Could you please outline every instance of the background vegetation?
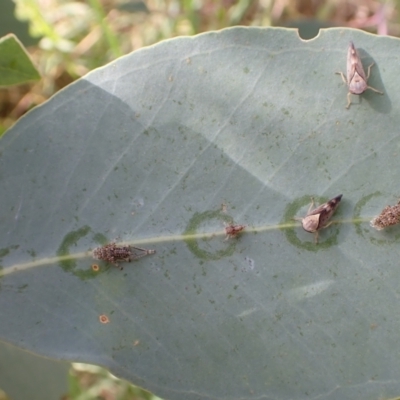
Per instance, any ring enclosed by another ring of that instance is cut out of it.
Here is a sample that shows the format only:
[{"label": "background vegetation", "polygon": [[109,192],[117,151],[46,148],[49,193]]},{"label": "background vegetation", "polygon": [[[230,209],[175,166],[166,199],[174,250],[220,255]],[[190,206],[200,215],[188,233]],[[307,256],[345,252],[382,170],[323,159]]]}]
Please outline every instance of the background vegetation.
[{"label": "background vegetation", "polygon": [[0,134],[28,110],[43,102],[56,92],[86,73],[138,48],[151,45],[162,40],[182,35],[191,35],[238,25],[257,26],[286,26],[299,28],[302,38],[309,38],[316,35],[320,27],[339,26],[358,28],[382,35],[400,36],[399,1],[351,0],[202,0],[76,0],[2,0],[0,7],[0,36],[13,31],[26,46],[42,77],[39,83],[0,90]]}]

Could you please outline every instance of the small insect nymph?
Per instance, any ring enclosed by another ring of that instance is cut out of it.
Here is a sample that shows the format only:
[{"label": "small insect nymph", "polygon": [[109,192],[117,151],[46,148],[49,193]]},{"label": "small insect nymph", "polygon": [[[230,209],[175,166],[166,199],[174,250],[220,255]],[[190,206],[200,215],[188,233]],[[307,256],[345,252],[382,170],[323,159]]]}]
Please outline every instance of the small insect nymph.
[{"label": "small insect nymph", "polygon": [[226,236],[225,240],[227,240],[235,237],[242,231],[247,227],[244,225],[237,225],[229,224],[225,226],[225,232],[227,236]]},{"label": "small insect nymph", "polygon": [[302,218],[296,217],[295,220],[300,220],[302,224],[303,229],[308,232],[315,234],[315,243],[318,243],[318,231],[325,228],[333,223],[329,221],[339,204],[343,195],[341,194],[321,205],[313,210],[311,209],[314,205],[314,199],[312,198],[312,202],[310,206],[306,216]]},{"label": "small insect nymph", "polygon": [[400,223],[400,200],[397,205],[393,206],[387,206],[381,211],[380,215],[376,217],[370,222],[371,226],[378,230],[382,230],[383,229]]},{"label": "small insect nymph", "polygon": [[[97,248],[93,250],[93,257],[96,259],[105,261],[114,264],[114,266],[119,267],[118,262],[129,262],[133,260],[136,260],[150,254],[154,254],[156,250],[150,250],[137,247],[117,245],[115,242],[113,242]],[[124,268],[120,267],[121,271]]]},{"label": "small insect nymph", "polygon": [[341,76],[343,80],[347,85],[349,90],[347,97],[348,102],[346,108],[349,109],[351,102],[351,94],[359,95],[368,89],[380,94],[383,95],[384,93],[372,87],[367,84],[370,74],[371,67],[375,64],[373,62],[370,66],[369,64],[367,76],[365,73],[361,60],[353,42],[350,42],[348,49],[347,60],[347,80],[342,72],[335,72]]}]

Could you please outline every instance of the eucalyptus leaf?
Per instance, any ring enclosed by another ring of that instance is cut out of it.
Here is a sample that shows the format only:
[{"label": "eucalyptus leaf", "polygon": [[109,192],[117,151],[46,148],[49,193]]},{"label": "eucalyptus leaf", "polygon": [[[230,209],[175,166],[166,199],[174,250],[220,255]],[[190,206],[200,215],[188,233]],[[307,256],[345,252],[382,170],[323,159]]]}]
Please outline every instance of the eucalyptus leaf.
[{"label": "eucalyptus leaf", "polygon": [[[1,223],[0,338],[18,346],[49,357],[104,365],[112,372],[167,399],[240,399],[277,398],[372,399],[396,397],[400,392],[399,372],[400,320],[398,309],[400,270],[398,263],[400,230],[375,231],[368,223],[385,205],[397,203],[400,113],[399,40],[346,29],[321,30],[317,38],[304,42],[290,29],[234,28],[188,38],[183,36],[133,53],[85,76],[21,119],[0,141],[0,217]],[[348,88],[334,72],[345,71],[348,41],[354,41],[365,67],[375,61],[368,84],[384,92],[383,96],[371,91],[352,97],[352,106],[346,110]],[[292,218],[305,215],[312,195],[318,204],[343,193],[343,198],[330,226],[320,232],[320,244]],[[123,270],[91,258],[91,250],[113,241],[157,251],[132,263],[121,263]],[[248,226],[237,238],[225,238],[225,224],[240,224]]]}]

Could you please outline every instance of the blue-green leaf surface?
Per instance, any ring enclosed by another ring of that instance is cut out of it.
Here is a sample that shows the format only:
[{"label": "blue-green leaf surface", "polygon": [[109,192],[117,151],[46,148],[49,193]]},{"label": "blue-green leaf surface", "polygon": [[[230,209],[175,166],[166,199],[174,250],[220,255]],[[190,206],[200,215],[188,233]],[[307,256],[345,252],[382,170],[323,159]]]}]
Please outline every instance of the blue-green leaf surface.
[{"label": "blue-green leaf surface", "polygon": [[[49,357],[100,364],[167,399],[376,399],[399,395],[400,298],[399,228],[375,232],[367,222],[386,205],[397,203],[400,142],[400,81],[398,77],[400,46],[398,39],[374,36],[353,30],[337,29],[322,31],[315,40],[301,41],[294,30],[236,28],[189,38],[178,38],[135,52],[89,74],[22,118],[0,141],[0,249],[2,272],[0,283],[0,339]],[[353,104],[347,111],[347,88],[335,71],[345,71],[348,41],[352,40],[359,49],[365,67],[375,61],[368,84],[384,92],[383,96],[369,90],[360,96],[352,96]],[[100,272],[93,272],[90,251],[100,244],[113,239],[158,251],[135,262],[123,264],[123,271],[100,262]],[[291,218],[304,215],[312,195],[319,203],[342,193],[343,199],[330,227],[321,232],[319,244]],[[225,240],[224,223],[247,224],[247,231],[237,239]],[[106,325],[99,322],[102,315],[110,320]]]}]

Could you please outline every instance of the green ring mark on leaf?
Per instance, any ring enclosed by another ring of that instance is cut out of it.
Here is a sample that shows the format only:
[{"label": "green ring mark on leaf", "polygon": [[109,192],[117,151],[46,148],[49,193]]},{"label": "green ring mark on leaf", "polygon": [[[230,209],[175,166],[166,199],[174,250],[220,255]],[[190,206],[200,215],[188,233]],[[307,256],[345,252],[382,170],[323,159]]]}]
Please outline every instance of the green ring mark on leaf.
[{"label": "green ring mark on leaf", "polygon": [[[2,258],[8,255],[10,255],[9,254],[11,250],[15,250],[19,248],[19,245],[11,245],[13,246],[8,246],[10,247],[0,249],[0,260],[1,262]],[[0,267],[0,271],[4,269],[4,268],[1,264]],[[0,272],[0,279],[4,277]]]},{"label": "green ring mark on leaf", "polygon": [[190,251],[199,258],[206,260],[218,260],[233,254],[236,246],[236,241],[234,240],[227,242],[227,247],[223,249],[211,252],[201,248],[198,241],[212,240],[216,240],[215,236],[207,239],[206,235],[201,239],[189,237],[196,234],[201,224],[207,221],[215,219],[224,222],[231,224],[234,222],[232,217],[218,210],[216,211],[208,211],[201,213],[195,213],[189,222],[183,236],[190,236],[184,239]]},{"label": "green ring mark on leaf", "polygon": [[[314,243],[314,234],[309,233],[311,241],[303,242],[298,238],[296,231],[298,229],[304,230],[303,229],[300,224],[298,227],[285,227],[283,230],[288,241],[296,247],[314,252],[328,248],[337,245],[337,237],[339,233],[339,228],[334,228],[333,224],[326,229],[330,231],[329,237],[321,241],[321,232],[325,231],[324,229],[319,231],[320,233],[318,245]],[[286,207],[283,218],[281,222],[282,225],[287,225],[288,221],[292,220],[296,217],[305,217],[299,215],[299,210],[306,205],[311,205],[311,196],[306,195],[291,203]],[[329,200],[328,198],[314,196],[314,199],[319,205]]]},{"label": "green ring mark on leaf", "polygon": [[4,248],[0,249],[0,259],[1,259],[6,256],[11,252],[9,251],[15,250],[19,248],[19,245],[11,245],[11,246]]},{"label": "green ring mark on leaf", "polygon": [[[70,247],[76,245],[79,240],[87,235],[91,230],[89,226],[85,226],[75,231],[68,233],[64,238],[56,254],[60,257],[64,257],[70,255]],[[64,271],[73,273],[76,276],[83,280],[92,278],[97,277],[100,271],[96,272],[91,269],[85,270],[76,270],[76,260],[72,258],[60,260],[59,263],[61,267]]]},{"label": "green ring mark on leaf", "polygon": [[381,195],[381,191],[377,191],[369,195],[362,197],[356,204],[354,208],[353,218],[356,221],[355,224],[356,233],[363,237],[364,237],[364,235],[361,228],[361,222],[362,224],[361,217],[361,212],[363,207],[373,198]]},{"label": "green ring mark on leaf", "polygon": [[96,233],[93,237],[93,240],[97,243],[98,243],[103,246],[104,245],[105,245],[109,242],[106,236],[100,233]]},{"label": "green ring mark on leaf", "polygon": [[1,249],[0,250],[0,258],[2,258],[9,254],[10,251],[9,248],[3,248]]}]

